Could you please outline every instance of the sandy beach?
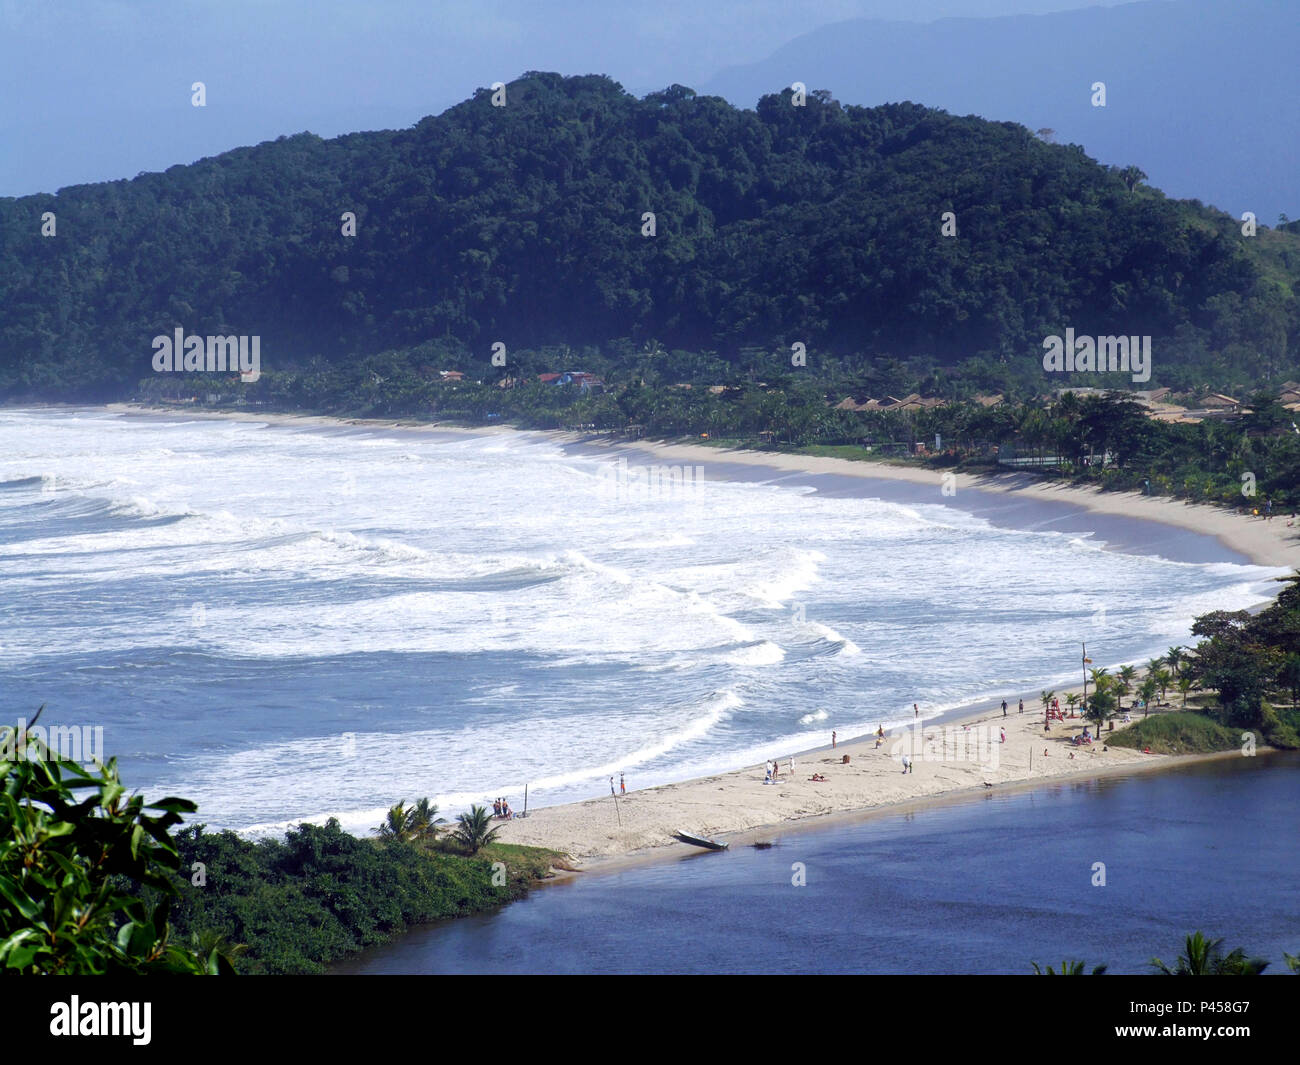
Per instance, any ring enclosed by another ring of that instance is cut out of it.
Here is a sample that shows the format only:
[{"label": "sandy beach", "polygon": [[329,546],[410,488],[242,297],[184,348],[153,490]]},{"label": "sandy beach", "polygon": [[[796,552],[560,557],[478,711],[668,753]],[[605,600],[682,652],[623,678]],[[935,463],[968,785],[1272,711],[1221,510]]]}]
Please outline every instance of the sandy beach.
[{"label": "sandy beach", "polygon": [[[1041,702],[1027,698],[1021,715],[1013,699],[1006,718],[999,707],[969,707],[920,723],[920,729],[893,730],[878,747],[874,736],[844,742],[809,751],[772,750],[781,767],[776,782],[765,783],[763,765],[638,791],[633,780],[626,796],[603,795],[588,801],[531,809],[528,817],[502,823],[502,841],[548,847],[568,854],[587,870],[644,858],[664,858],[693,851],[672,837],[679,830],[741,843],[771,838],[783,831],[975,793],[985,794],[1064,780],[1171,767],[1197,758],[1164,756],[1095,744],[1075,749],[1067,742],[1088,724],[1080,718],[1053,723],[1046,733]],[[1213,507],[1164,498],[1056,484],[1020,474],[975,477],[961,474],[946,483],[942,472],[886,463],[730,449],[687,443],[621,442],[551,432],[548,436],[574,448],[643,456],[648,463],[703,466],[705,478],[734,475],[737,465],[768,473],[850,477],[879,482],[903,482],[933,493],[933,503],[973,509],[974,501],[994,495],[1072,506],[1092,515],[1155,523],[1215,538],[1222,546],[1259,566],[1300,569],[1300,530],[1288,527],[1285,515],[1266,521]],[[237,412],[185,411],[114,404],[110,411],[177,418],[226,418],[306,428],[362,427],[371,429],[475,435],[517,432],[508,426],[468,429],[429,423]],[[911,757],[912,771],[903,771],[902,755]],[[1069,688],[1056,690],[1062,704]]]},{"label": "sandy beach", "polygon": [[[527,818],[502,823],[502,841],[553,848],[598,869],[618,857],[634,857],[662,848],[661,857],[695,850],[673,839],[678,830],[742,844],[772,839],[793,827],[831,826],[840,816],[901,809],[925,802],[1110,774],[1172,768],[1183,762],[1240,755],[1167,756],[1107,746],[1104,741],[1076,748],[1068,740],[1096,727],[1081,718],[1054,721],[1045,733],[1042,704],[1026,702],[1023,715],[1012,702],[1005,718],[996,710],[887,733],[879,747],[874,736],[800,753],[773,752],[781,771],[775,783],[766,783],[764,765],[699,779],[577,803],[531,810]],[[903,756],[911,758],[912,770],[904,771]]]},{"label": "sandy beach", "polygon": [[[617,801],[611,797],[540,810],[506,826],[503,839],[556,848],[577,857],[606,858],[671,845],[686,850],[671,837],[678,830],[750,841],[793,824],[832,820],[834,815],[885,809],[958,795],[1110,773],[1167,768],[1196,758],[1157,755],[1096,744],[1075,750],[1067,742],[1088,724],[1081,719],[1058,722],[1045,734],[1041,703],[1027,699],[1023,716],[1013,702],[1005,719],[999,708],[921,724],[919,745],[915,729],[889,734],[878,749],[873,738],[795,754],[774,750],[784,769],[777,784],[764,784],[764,766],[632,793]],[[1212,537],[1259,566],[1300,568],[1300,529],[1287,527],[1287,518],[1255,519],[1225,509],[1159,497],[1058,484],[1019,474],[975,477],[959,474],[946,487],[943,472],[888,463],[721,448],[696,444],[639,442],[607,445],[613,450],[637,449],[659,464],[703,466],[707,478],[711,464],[743,465],[810,475],[843,475],[879,481],[901,481],[934,489],[934,503],[963,507],[963,493],[994,493],[1072,505],[1093,513],[1154,522]],[[999,742],[1005,726],[1006,743],[997,742],[996,768],[954,754],[965,736],[968,755],[981,728]],[[904,774],[899,759],[912,752],[913,770]],[[826,777],[825,783],[809,780],[815,772]]]}]

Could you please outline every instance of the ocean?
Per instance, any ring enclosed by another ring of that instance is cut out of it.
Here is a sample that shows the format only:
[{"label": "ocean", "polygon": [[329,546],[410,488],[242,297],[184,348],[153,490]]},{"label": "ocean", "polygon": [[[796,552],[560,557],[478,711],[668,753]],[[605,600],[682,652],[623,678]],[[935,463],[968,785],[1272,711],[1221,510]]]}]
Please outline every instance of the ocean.
[{"label": "ocean", "polygon": [[1069,507],[1018,503],[1013,521],[986,514],[991,496],[734,468],[722,458],[702,469],[655,470],[645,452],[610,453],[527,432],[466,433],[135,415],[92,409],[6,409],[0,416],[0,670],[8,718],[28,718],[44,703],[42,724],[99,727],[130,788],[197,800],[201,823],[257,834],[333,816],[353,832],[374,828],[392,803],[429,796],[448,813],[499,795],[535,806],[604,794],[611,773],[640,788],[758,763],[766,758],[910,721],[914,701],[926,716],[1078,680],[1081,640],[1097,665],[1143,660],[1189,638],[1191,618],[1210,609],[1245,607],[1271,595],[1275,571],[1247,564],[1207,538],[1178,534],[1164,552],[1155,526],[1107,519],[1104,527]]}]

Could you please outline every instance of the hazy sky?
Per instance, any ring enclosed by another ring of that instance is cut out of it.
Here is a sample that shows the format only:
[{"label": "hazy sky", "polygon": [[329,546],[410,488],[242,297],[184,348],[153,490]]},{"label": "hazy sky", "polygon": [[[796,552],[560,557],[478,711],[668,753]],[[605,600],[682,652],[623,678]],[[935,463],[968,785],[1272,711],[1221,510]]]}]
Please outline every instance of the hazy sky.
[{"label": "hazy sky", "polygon": [[[925,21],[945,17],[1038,13],[1090,6],[1113,6],[1114,0],[672,0],[199,0],[0,0],[0,195],[22,195],[84,182],[129,177],[305,129],[327,137],[354,130],[406,127],[472,95],[475,88],[531,70],[608,74],[639,95],[675,82],[697,85],[729,65],[757,60],[812,29],[849,18],[871,17]],[[191,84],[206,84],[207,107],[191,107]]]}]

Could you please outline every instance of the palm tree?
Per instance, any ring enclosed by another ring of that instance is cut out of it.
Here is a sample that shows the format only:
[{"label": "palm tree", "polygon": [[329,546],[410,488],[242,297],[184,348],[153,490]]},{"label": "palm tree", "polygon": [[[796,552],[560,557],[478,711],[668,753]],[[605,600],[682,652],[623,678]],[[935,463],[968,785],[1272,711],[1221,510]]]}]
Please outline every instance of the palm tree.
[{"label": "palm tree", "polygon": [[408,812],[408,825],[412,834],[412,838],[434,840],[440,831],[439,826],[446,823],[446,819],[437,816],[439,811],[438,806],[430,803],[429,798],[423,798]]},{"label": "palm tree", "polygon": [[1052,700],[1055,696],[1054,690],[1040,690],[1040,697],[1045,710],[1045,714],[1050,707]]},{"label": "palm tree", "polygon": [[1067,705],[1072,715],[1081,698],[1079,693],[1073,692],[1067,693],[1066,700]]},{"label": "palm tree", "polygon": [[1158,689],[1158,684],[1154,677],[1148,675],[1142,682],[1138,690],[1139,694],[1143,701],[1144,711],[1144,718],[1149,714],[1149,703],[1155,696]]},{"label": "palm tree", "polygon": [[457,827],[452,834],[455,839],[469,849],[470,854],[477,854],[481,848],[493,842],[501,829],[490,827],[490,815],[484,806],[473,805],[468,813],[457,816]]},{"label": "palm tree", "polygon": [[1176,963],[1172,968],[1157,958],[1152,958],[1150,965],[1159,973],[1165,975],[1260,975],[1269,963],[1263,959],[1247,958],[1242,948],[1237,948],[1227,955],[1221,953],[1222,939],[1208,940],[1198,931],[1185,938],[1185,954],[1179,956]]},{"label": "palm tree", "polygon": [[1130,165],[1119,171],[1119,176],[1129,191],[1131,192],[1149,176],[1138,167]]},{"label": "palm tree", "polygon": [[1174,672],[1177,676],[1181,673],[1180,666],[1186,661],[1186,655],[1183,648],[1179,646],[1168,648],[1164,660]]},{"label": "palm tree", "polygon": [[1094,691],[1089,703],[1085,716],[1096,723],[1096,732],[1099,739],[1104,724],[1115,712],[1117,702],[1113,686],[1107,685]]},{"label": "palm tree", "polygon": [[1168,685],[1172,682],[1173,677],[1169,670],[1163,668],[1156,671],[1154,678],[1160,687],[1162,703],[1166,701],[1166,692]]},{"label": "palm tree", "polygon": [[411,838],[411,814],[415,811],[406,809],[404,799],[388,810],[384,821],[379,827],[379,834],[382,839],[391,841],[406,842]]},{"label": "palm tree", "polygon": [[1085,715],[1088,719],[1096,721],[1098,737],[1107,718],[1113,714],[1115,707],[1115,699],[1114,690],[1117,682],[1105,668],[1095,668],[1089,671],[1095,688],[1085,710]]},{"label": "palm tree", "polygon": [[1193,685],[1189,677],[1179,677],[1177,684],[1178,689],[1182,696],[1182,707],[1185,708],[1188,693]]},{"label": "palm tree", "polygon": [[1031,963],[1036,975],[1103,975],[1107,970],[1107,964],[1094,966],[1090,973],[1086,972],[1086,964],[1081,960],[1068,960],[1062,960],[1059,973],[1050,966],[1042,970],[1036,962]]},{"label": "palm tree", "polygon": [[1131,665],[1124,665],[1118,670],[1119,684],[1119,691],[1122,696],[1128,695],[1130,691],[1137,672],[1136,668]]},{"label": "palm tree", "polygon": [[382,839],[405,842],[429,839],[435,839],[439,830],[438,826],[445,823],[445,819],[437,817],[438,807],[430,802],[429,798],[423,798],[410,808],[406,808],[404,800],[389,809],[384,822],[379,827],[379,834]]}]

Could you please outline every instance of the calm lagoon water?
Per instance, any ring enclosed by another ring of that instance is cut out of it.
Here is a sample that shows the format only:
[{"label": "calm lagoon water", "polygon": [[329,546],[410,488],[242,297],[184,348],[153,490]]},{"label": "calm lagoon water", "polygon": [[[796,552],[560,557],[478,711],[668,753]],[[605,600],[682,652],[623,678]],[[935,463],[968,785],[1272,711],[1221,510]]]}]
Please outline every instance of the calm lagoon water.
[{"label": "calm lagoon water", "polygon": [[[834,828],[786,834],[772,849],[711,853],[545,887],[495,913],[422,928],[337,969],[340,973],[1019,973],[1069,957],[1108,963],[1112,973],[1142,973],[1152,954],[1172,963],[1186,934],[1198,929],[1271,960],[1273,972],[1285,972],[1281,954],[1300,952],[1300,755],[1287,753],[1213,762],[1162,772],[1048,786],[1025,792],[988,796]],[[791,886],[796,861],[804,864],[807,886]],[[1105,887],[1092,886],[1096,862],[1105,862]]]}]

